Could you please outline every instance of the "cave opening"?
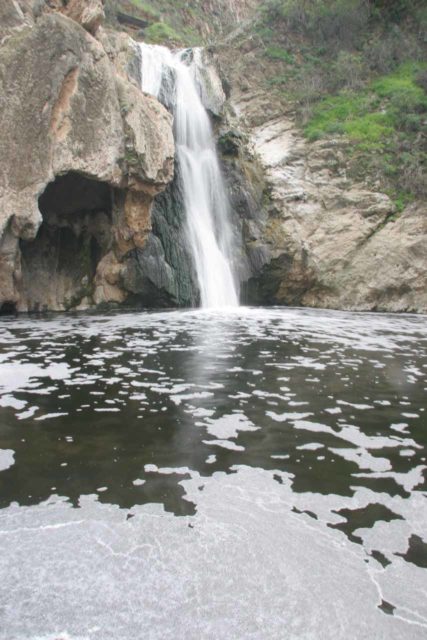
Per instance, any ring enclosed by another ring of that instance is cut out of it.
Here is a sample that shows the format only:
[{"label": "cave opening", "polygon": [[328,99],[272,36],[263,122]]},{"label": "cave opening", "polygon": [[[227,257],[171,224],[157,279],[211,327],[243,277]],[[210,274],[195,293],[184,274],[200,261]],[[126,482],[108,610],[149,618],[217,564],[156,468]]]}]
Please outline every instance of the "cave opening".
[{"label": "cave opening", "polygon": [[41,195],[38,202],[40,211],[43,217],[54,215],[62,215],[81,214],[85,212],[108,211],[111,213],[111,189],[109,185],[84,176],[74,172],[70,172],[64,175],[57,176],[54,181],[48,184],[45,190]]},{"label": "cave opening", "polygon": [[34,241],[21,241],[22,296],[29,311],[40,311],[46,309],[61,310],[90,305],[94,286],[94,278],[98,263],[111,247],[112,202],[113,200],[112,189],[109,185],[74,172],[70,172],[55,178],[40,196],[38,203],[43,220]]},{"label": "cave opening", "polygon": [[16,302],[6,301],[4,303],[0,305],[0,316],[17,315],[17,311]]}]

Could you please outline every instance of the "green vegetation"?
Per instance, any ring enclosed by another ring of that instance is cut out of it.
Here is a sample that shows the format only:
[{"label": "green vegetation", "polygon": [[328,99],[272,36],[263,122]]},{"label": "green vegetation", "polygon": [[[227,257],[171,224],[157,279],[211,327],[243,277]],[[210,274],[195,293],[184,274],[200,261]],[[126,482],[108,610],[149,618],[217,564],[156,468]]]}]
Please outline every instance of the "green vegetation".
[{"label": "green vegetation", "polygon": [[313,140],[330,135],[346,135],[353,143],[351,149],[354,160],[354,168],[367,170],[378,175],[388,182],[390,192],[397,200],[396,204],[400,209],[412,196],[419,197],[427,196],[427,188],[424,172],[426,156],[424,133],[427,116],[427,93],[417,82],[427,65],[406,63],[392,73],[372,81],[366,88],[358,92],[345,91],[336,96],[329,97],[320,101],[313,107],[312,114],[304,130],[308,139]]},{"label": "green vegetation", "polygon": [[160,12],[150,4],[141,0],[130,0],[131,3],[143,14],[148,18],[151,18],[155,20],[159,20],[160,16]]},{"label": "green vegetation", "polygon": [[323,99],[313,110],[313,114],[305,128],[305,133],[310,140],[315,140],[330,134],[346,134],[352,139],[364,144],[366,148],[373,149],[381,148],[381,140],[393,131],[391,119],[388,113],[371,111],[378,103],[373,101],[366,93],[359,95],[353,92],[347,92],[340,95]]},{"label": "green vegetation", "polygon": [[204,15],[198,8],[198,2],[187,2],[183,0],[106,0],[106,10],[107,20],[117,27],[116,16],[116,10],[148,21],[150,25],[137,35],[143,37],[148,42],[158,44],[169,44],[183,46],[192,46],[199,45],[203,42],[198,29],[200,19]]},{"label": "green vegetation", "polygon": [[270,58],[275,59],[281,60],[289,64],[294,64],[294,58],[292,54],[285,50],[275,45],[266,47],[266,53]]},{"label": "green vegetation", "polygon": [[329,136],[344,136],[351,141],[348,150],[350,169],[356,177],[365,179],[369,176],[392,194],[400,210],[411,198],[427,196],[427,188],[425,175],[427,104],[427,68],[421,62],[425,57],[425,33],[427,29],[427,10],[422,0],[267,0],[263,5],[254,29],[270,72],[266,82],[279,96],[294,104],[302,127],[308,139],[312,141]]},{"label": "green vegetation", "polygon": [[144,32],[145,40],[150,43],[172,43],[177,44],[182,43],[182,36],[169,25],[166,23],[161,22],[157,22],[146,28]]}]

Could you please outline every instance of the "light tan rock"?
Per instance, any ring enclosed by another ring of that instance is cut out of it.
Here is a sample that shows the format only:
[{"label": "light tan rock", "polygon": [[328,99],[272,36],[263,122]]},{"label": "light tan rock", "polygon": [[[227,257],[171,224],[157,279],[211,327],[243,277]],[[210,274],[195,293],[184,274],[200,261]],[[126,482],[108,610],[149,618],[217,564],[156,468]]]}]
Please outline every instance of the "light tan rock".
[{"label": "light tan rock", "polygon": [[[122,238],[113,229],[122,222],[125,226],[126,247],[117,246],[116,255],[124,258],[124,253],[142,245],[150,225],[150,209],[155,194],[164,189],[173,176],[174,147],[170,115],[156,100],[143,94],[124,77],[119,77],[103,46],[75,21],[54,12],[40,17],[33,27],[23,21],[20,29],[13,29],[0,48],[0,231],[0,305],[14,302],[19,310],[38,308],[61,309],[91,304],[96,264],[110,248],[104,238]],[[58,236],[70,238],[57,258],[61,261],[71,246],[83,266],[79,269],[61,264],[56,273],[55,261],[41,258]],[[50,195],[49,208],[41,230],[42,217],[38,201],[51,182],[64,190]],[[127,296],[124,288],[121,295],[111,289],[102,298],[116,301]],[[131,216],[123,203],[136,201]],[[69,176],[69,182],[57,183],[60,176]],[[113,202],[122,202],[122,209],[113,206]],[[128,195],[133,191],[139,192],[133,197]]]},{"label": "light tan rock", "polygon": [[256,113],[255,101],[262,112],[264,96],[248,98],[241,93],[235,105],[236,112],[244,119],[246,110],[250,110],[250,119],[255,125],[249,126],[251,151],[263,168],[269,194],[268,215],[258,234],[258,243],[264,246],[264,265],[257,277],[257,302],[362,310],[403,311],[427,312],[427,208],[424,203],[413,204],[398,216],[389,196],[347,179],[342,149],[346,142],[330,140],[310,144],[302,136],[291,117],[282,114],[269,120]]},{"label": "light tan rock", "polygon": [[102,45],[110,60],[114,65],[117,75],[124,79],[132,82],[137,88],[141,87],[140,53],[136,42],[126,32],[119,32],[111,28],[101,26],[96,35],[97,39]]},{"label": "light tan rock", "polygon": [[164,188],[173,174],[174,150],[174,144],[171,127],[172,119],[170,115],[156,99],[145,94],[141,100],[141,92],[127,81],[117,78],[116,83],[123,122],[125,141],[125,158],[127,166],[128,183],[136,190],[143,190],[154,195]]},{"label": "light tan rock", "polygon": [[128,191],[125,196],[123,206],[120,210],[120,215],[116,220],[114,228],[116,254],[122,258],[130,251],[135,248],[142,248],[151,229],[151,221],[150,212],[152,197],[150,194],[143,192],[136,192]]},{"label": "light tan rock", "polygon": [[61,11],[63,14],[79,23],[82,27],[94,35],[105,18],[104,9],[104,4],[103,0],[69,0],[65,4]]},{"label": "light tan rock", "polygon": [[0,3],[0,46],[14,33],[33,24],[32,12],[30,10],[31,4],[31,0],[2,0]]},{"label": "light tan rock", "polygon": [[94,35],[105,18],[104,8],[104,4],[103,0],[34,0],[33,5],[33,13],[36,18],[49,13],[60,13],[75,21],[87,31]]},{"label": "light tan rock", "polygon": [[94,282],[95,288],[93,300],[97,305],[105,303],[123,303],[126,299],[126,293],[120,285],[120,278],[122,270],[122,266],[115,254],[111,252],[104,256],[98,264]]}]

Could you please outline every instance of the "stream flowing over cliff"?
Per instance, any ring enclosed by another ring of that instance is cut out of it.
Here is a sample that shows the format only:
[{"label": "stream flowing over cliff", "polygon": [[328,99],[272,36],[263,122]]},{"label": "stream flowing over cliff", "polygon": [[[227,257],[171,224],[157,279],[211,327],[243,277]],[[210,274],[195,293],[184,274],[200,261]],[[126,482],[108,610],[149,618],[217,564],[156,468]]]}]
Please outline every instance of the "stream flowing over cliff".
[{"label": "stream flowing over cliff", "polygon": [[427,66],[423,60],[427,14],[420,0],[0,0],[0,640],[425,640],[427,633],[427,223],[425,163],[427,112]]},{"label": "stream flowing over cliff", "polygon": [[3,8],[0,54],[0,107],[2,172],[0,179],[0,306],[1,312],[84,309],[104,305],[133,305],[159,307],[235,304],[238,297],[245,303],[266,305],[277,304],[348,309],[425,312],[427,308],[427,217],[424,202],[415,201],[398,214],[390,196],[348,176],[345,142],[337,140],[306,142],[291,113],[261,87],[260,75],[267,72],[256,57],[256,40],[249,40],[236,56],[233,48],[257,3],[240,3],[223,9],[232,22],[245,14],[245,21],[214,47],[173,50],[138,43],[126,34],[102,27],[102,3],[74,0],[66,6],[42,3],[35,14],[29,1],[7,1]]},{"label": "stream flowing over cliff", "polygon": [[196,49],[172,54],[166,47],[151,47],[140,44],[142,89],[169,104],[173,112],[178,169],[183,201],[185,235],[192,258],[200,292],[200,300],[203,307],[237,306],[238,298],[232,264],[232,232],[229,217],[229,203],[215,148],[215,143],[208,115],[200,99],[195,75],[198,63],[203,71],[200,51]]}]

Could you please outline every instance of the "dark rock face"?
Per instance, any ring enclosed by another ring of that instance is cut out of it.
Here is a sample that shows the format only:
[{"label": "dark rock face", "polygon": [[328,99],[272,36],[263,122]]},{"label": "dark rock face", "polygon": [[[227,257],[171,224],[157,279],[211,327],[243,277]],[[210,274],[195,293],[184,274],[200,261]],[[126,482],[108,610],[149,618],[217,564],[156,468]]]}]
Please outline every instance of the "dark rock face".
[{"label": "dark rock face", "polygon": [[141,296],[147,306],[169,306],[189,307],[198,305],[199,299],[197,278],[187,240],[185,228],[185,212],[183,208],[179,172],[177,167],[175,171],[175,179],[164,192],[156,196],[151,213],[152,221],[152,231],[144,247],[134,252],[130,257],[127,267],[127,280],[134,282],[132,291]]},{"label": "dark rock face", "polygon": [[180,183],[179,171],[177,169],[174,182],[162,193],[157,196],[153,206],[152,215],[153,233],[160,239],[165,262],[172,267],[174,275],[170,293],[178,306],[194,306],[198,304],[198,290],[197,279],[185,231],[185,213],[183,207],[183,201]]},{"label": "dark rock face", "polygon": [[235,257],[235,271],[239,277],[241,292],[241,302],[247,304],[255,304],[257,298],[254,294],[253,280],[257,278],[271,258],[269,247],[264,238],[264,231],[268,216],[264,201],[265,189],[265,182],[262,170],[257,158],[249,153],[246,146],[247,141],[241,132],[235,129],[227,129],[219,133],[218,147],[222,154],[222,166],[228,189],[229,194],[235,240],[234,244],[237,250]]},{"label": "dark rock face", "polygon": [[137,249],[127,255],[126,270],[125,272],[128,289],[135,295],[135,299],[141,302],[144,306],[156,308],[178,306],[172,294],[174,283],[174,275],[170,266],[166,263],[162,246],[160,241],[155,235],[151,234],[148,239],[143,250]]},{"label": "dark rock face", "polygon": [[95,213],[101,211],[108,212],[111,218],[111,190],[107,184],[90,179],[73,172],[57,177],[53,182],[48,185],[46,189],[40,197],[38,203],[40,211],[44,219],[54,216],[63,217],[78,213]]},{"label": "dark rock face", "polygon": [[91,180],[72,172],[55,179],[46,189],[39,199],[39,207],[43,220],[36,237],[33,241],[20,240],[21,258],[21,294],[27,301],[29,311],[35,311],[63,307],[67,309],[90,303],[94,290],[94,280],[97,266],[101,259],[112,247],[112,191],[108,184]]}]

